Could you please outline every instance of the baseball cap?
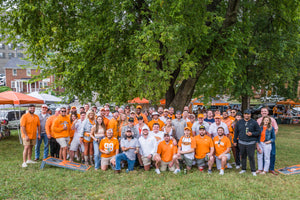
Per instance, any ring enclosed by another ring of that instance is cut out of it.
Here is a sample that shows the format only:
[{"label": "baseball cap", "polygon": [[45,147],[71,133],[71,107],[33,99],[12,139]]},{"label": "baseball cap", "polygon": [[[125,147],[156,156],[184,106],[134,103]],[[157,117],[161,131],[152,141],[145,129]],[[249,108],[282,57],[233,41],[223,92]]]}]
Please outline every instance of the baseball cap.
[{"label": "baseball cap", "polygon": [[191,132],[191,128],[189,127],[185,127],[184,130],[190,130]]},{"label": "baseball cap", "polygon": [[202,125],[199,127],[199,131],[200,129],[204,129],[205,131],[205,127],[206,126]]},{"label": "baseball cap", "polygon": [[130,122],[134,122],[134,118],[131,117],[127,120]]},{"label": "baseball cap", "polygon": [[241,112],[237,112],[236,116],[237,115],[238,116],[242,116],[242,113]]},{"label": "baseball cap", "polygon": [[142,116],[138,116],[137,119],[139,120],[143,120],[143,117]]},{"label": "baseball cap", "polygon": [[200,113],[199,115],[198,113],[198,118],[204,118],[204,115]]},{"label": "baseball cap", "polygon": [[181,112],[182,111],[178,110],[177,109],[176,114],[181,114]]},{"label": "baseball cap", "polygon": [[76,109],[76,106],[72,106],[71,109]]},{"label": "baseball cap", "polygon": [[138,105],[137,107],[136,105],[136,109],[142,109],[142,106]]},{"label": "baseball cap", "polygon": [[158,112],[153,112],[152,115],[159,115]]},{"label": "baseball cap", "polygon": [[135,115],[135,111],[131,111],[130,114],[134,113]]},{"label": "baseball cap", "polygon": [[132,132],[131,128],[129,126],[126,131],[127,132]]},{"label": "baseball cap", "polygon": [[44,103],[41,107],[43,108],[44,107],[48,108],[49,107],[45,104]]},{"label": "baseball cap", "polygon": [[221,115],[220,114],[216,114],[214,118],[217,119],[221,119]]},{"label": "baseball cap", "polygon": [[55,112],[56,110],[56,112],[61,110],[59,109],[61,108],[56,108]]},{"label": "baseball cap", "polygon": [[144,130],[148,130],[149,132],[149,128],[146,126],[145,126],[141,129]]},{"label": "baseball cap", "polygon": [[244,114],[251,114],[251,111],[248,109],[247,108],[244,112]]},{"label": "baseball cap", "polygon": [[101,110],[99,111],[105,111],[105,108],[103,107],[99,109]]},{"label": "baseball cap", "polygon": [[164,112],[169,112],[169,110],[168,109],[164,109]]}]

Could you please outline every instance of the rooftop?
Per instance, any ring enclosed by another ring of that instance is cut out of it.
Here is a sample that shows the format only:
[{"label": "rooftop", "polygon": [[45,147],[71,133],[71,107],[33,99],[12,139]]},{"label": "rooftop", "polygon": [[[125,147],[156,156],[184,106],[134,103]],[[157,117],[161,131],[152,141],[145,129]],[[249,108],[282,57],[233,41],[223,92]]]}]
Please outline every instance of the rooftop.
[{"label": "rooftop", "polygon": [[31,62],[29,61],[18,58],[12,58],[5,64],[4,69],[8,68],[11,69],[19,69],[28,68],[35,69],[38,67],[34,65],[31,65]]}]

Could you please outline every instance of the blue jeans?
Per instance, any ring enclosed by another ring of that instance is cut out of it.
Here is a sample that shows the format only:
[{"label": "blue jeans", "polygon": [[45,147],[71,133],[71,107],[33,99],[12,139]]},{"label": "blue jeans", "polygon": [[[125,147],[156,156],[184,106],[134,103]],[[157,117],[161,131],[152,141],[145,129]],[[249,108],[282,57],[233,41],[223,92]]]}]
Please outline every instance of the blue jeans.
[{"label": "blue jeans", "polygon": [[270,159],[270,166],[269,170],[274,171],[276,156],[276,151],[275,142],[270,143],[272,144],[272,147]]},{"label": "blue jeans", "polygon": [[121,161],[127,161],[128,165],[128,169],[129,171],[133,171],[134,169],[135,160],[129,160],[125,154],[123,153],[119,153],[121,154],[117,154],[116,157],[116,166],[115,170],[121,170]]},{"label": "blue jeans", "polygon": [[[39,140],[37,139],[37,140],[35,147],[35,159],[39,159],[40,155],[40,147],[42,143],[43,139],[44,141],[44,154],[43,159],[46,159],[48,156],[49,151],[48,138],[46,133],[42,133],[41,135],[41,139]],[[37,133],[37,137],[38,138],[38,134]]]},{"label": "blue jeans", "polygon": [[94,152],[94,153],[95,169],[99,169],[101,165],[101,153],[99,149],[99,143],[94,140],[93,142]]}]

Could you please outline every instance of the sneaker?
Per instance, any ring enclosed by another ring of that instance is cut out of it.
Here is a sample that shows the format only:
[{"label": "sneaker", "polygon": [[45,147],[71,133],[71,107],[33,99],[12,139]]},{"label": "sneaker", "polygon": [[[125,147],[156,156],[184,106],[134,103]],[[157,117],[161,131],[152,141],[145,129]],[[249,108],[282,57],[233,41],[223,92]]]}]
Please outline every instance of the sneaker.
[{"label": "sneaker", "polygon": [[34,161],[38,161],[39,159],[40,158],[35,158]]},{"label": "sneaker", "polygon": [[212,170],[208,170],[208,174],[212,174]]},{"label": "sneaker", "polygon": [[252,172],[253,177],[254,176],[258,176],[256,174],[256,172]]},{"label": "sneaker", "polygon": [[236,165],[236,169],[240,169],[240,165]]},{"label": "sneaker", "polygon": [[22,166],[24,168],[26,168],[28,166],[25,161],[24,163],[23,161]]},{"label": "sneaker", "polygon": [[227,163],[227,168],[229,169],[233,168],[232,167],[230,163]]},{"label": "sneaker", "polygon": [[224,175],[224,170],[221,169],[219,174],[222,175]]},{"label": "sneaker", "polygon": [[238,173],[241,174],[242,174],[246,172],[246,170],[242,170]]},{"label": "sneaker", "polygon": [[267,173],[264,171],[259,174],[264,175]]},{"label": "sneaker", "polygon": [[159,169],[155,169],[155,172],[158,174],[160,174],[160,170]]},{"label": "sneaker", "polygon": [[36,164],[37,162],[30,160],[28,160],[27,159],[26,164]]},{"label": "sneaker", "polygon": [[180,172],[180,169],[174,169],[176,170],[172,173],[176,174]]}]

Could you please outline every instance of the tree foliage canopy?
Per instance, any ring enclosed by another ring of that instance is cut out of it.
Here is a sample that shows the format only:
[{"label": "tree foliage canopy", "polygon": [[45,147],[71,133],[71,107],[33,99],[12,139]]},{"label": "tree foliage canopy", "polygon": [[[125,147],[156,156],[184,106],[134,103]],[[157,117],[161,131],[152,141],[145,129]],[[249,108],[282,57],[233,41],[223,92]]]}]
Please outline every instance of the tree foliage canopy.
[{"label": "tree foliage canopy", "polygon": [[[91,100],[93,92],[99,93],[97,101],[104,102],[124,102],[137,96],[155,100],[166,98],[168,104],[180,109],[189,102],[194,92],[196,85],[207,86],[197,91],[204,92],[206,87],[218,92],[217,88],[231,86],[233,91],[239,91],[245,89],[243,85],[244,74],[250,72],[246,68],[252,67],[254,73],[261,73],[260,67],[266,72],[273,71],[265,67],[272,67],[274,62],[279,70],[281,66],[274,57],[279,55],[287,60],[287,55],[295,56],[300,51],[291,53],[287,48],[291,45],[286,43],[291,23],[299,24],[299,8],[296,1],[288,0],[278,1],[230,0],[226,1],[218,0],[203,0],[199,1],[181,0],[176,1],[166,0],[66,0],[33,1],[21,0],[10,0],[1,5],[1,30],[9,35],[9,40],[15,40],[16,34],[21,36],[18,42],[26,43],[28,56],[34,63],[43,66],[43,72],[40,78],[55,74],[56,78],[55,85],[64,87],[69,95],[76,95],[82,100]],[[298,47],[298,43],[294,43],[294,52]],[[278,22],[278,17],[288,25]],[[273,40],[281,42],[273,44]],[[293,26],[295,32],[299,30]]]}]

